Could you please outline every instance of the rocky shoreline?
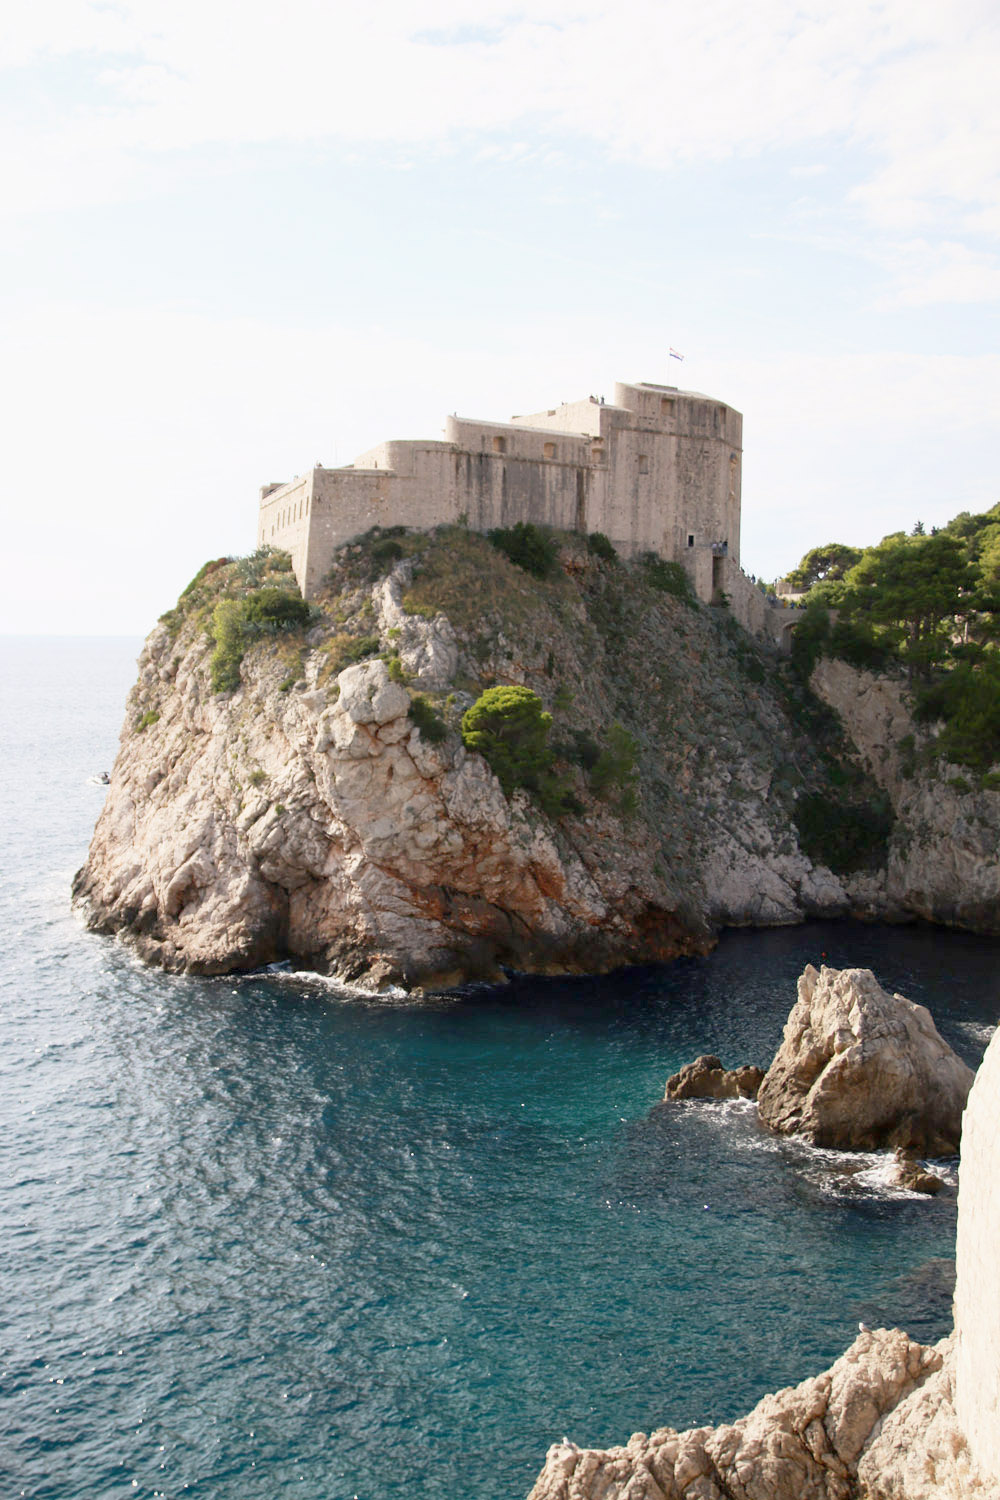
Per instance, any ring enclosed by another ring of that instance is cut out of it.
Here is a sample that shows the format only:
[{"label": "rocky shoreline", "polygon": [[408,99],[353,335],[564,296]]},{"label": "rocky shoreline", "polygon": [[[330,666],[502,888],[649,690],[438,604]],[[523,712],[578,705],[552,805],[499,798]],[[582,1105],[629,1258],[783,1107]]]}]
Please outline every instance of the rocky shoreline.
[{"label": "rocky shoreline", "polygon": [[[940,1039],[927,1012],[901,997],[888,997],[867,970],[806,969],[780,1050],[758,1091],[764,1124],[817,1137],[801,1088],[809,1074],[817,1096],[855,1109],[857,1145],[872,1145],[870,1117],[881,1119],[883,1143],[905,1122],[911,1133],[918,1126],[910,1085],[923,1095],[923,1143],[947,1147],[965,1126],[959,1197],[955,1333],[934,1346],[921,1345],[899,1329],[861,1329],[853,1344],[826,1372],[763,1398],[748,1416],[723,1426],[634,1433],[623,1446],[585,1450],[566,1438],[552,1446],[528,1500],[998,1500],[1000,1490],[1000,1298],[994,1273],[1000,1229],[1000,1032],[995,1034],[976,1078]],[[668,1082],[666,1099],[737,1097],[738,1070],[728,1073],[706,1057]],[[838,1062],[831,1085],[829,1049],[834,1036]]]}]

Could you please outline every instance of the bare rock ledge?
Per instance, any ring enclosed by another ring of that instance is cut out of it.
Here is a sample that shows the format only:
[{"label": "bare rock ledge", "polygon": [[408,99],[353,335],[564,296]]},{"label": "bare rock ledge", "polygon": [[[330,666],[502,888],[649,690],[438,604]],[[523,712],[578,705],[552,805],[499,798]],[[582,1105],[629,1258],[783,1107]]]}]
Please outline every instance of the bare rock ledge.
[{"label": "bare rock ledge", "polygon": [[701,1055],[692,1062],[684,1065],[677,1074],[671,1076],[666,1083],[664,1101],[702,1098],[717,1099],[756,1099],[765,1071],[748,1063],[731,1070],[725,1069],[720,1059],[713,1055]]}]

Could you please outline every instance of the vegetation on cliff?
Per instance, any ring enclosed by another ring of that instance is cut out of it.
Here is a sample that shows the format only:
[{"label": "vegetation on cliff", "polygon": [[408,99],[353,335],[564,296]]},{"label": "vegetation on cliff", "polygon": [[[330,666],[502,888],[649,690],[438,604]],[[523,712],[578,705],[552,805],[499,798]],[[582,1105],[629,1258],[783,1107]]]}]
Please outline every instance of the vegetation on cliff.
[{"label": "vegetation on cliff", "polygon": [[[557,561],[543,578],[532,567],[538,537],[509,551],[462,525],[422,532],[378,529],[340,549],[320,593],[308,607],[295,589],[287,556],[266,551],[207,564],[147,641],[105,813],[77,887],[102,931],[126,931],[142,954],[167,966],[219,972],[288,954],[343,977],[419,983],[498,973],[498,966],[589,971],[697,950],[721,924],[786,922],[814,914],[907,912],[912,893],[918,912],[992,930],[992,896],[978,829],[989,808],[969,808],[959,878],[935,844],[940,789],[915,778],[905,827],[899,825],[898,775],[871,752],[867,721],[855,723],[856,685],[841,676],[823,687],[828,709],[796,666],[745,634],[724,608],[701,606],[662,559],[620,559],[601,541],[575,534],[544,533],[542,551]],[[895,698],[877,685],[878,710],[898,741],[910,722]],[[971,897],[961,884],[983,867]]]},{"label": "vegetation on cliff", "polygon": [[794,633],[793,658],[806,675],[820,655],[828,654],[873,671],[902,670],[914,695],[915,716],[933,731],[927,751],[987,776],[1000,758],[1000,504],[979,515],[962,512],[944,528],[927,533],[919,522],[911,534],[895,533],[863,551],[834,543],[808,552],[788,579],[808,589],[805,615]]}]

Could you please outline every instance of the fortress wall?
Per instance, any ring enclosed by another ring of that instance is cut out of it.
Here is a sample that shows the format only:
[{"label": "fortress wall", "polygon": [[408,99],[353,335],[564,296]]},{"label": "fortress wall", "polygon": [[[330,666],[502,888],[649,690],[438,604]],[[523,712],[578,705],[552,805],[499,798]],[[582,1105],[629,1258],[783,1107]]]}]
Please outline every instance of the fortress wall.
[{"label": "fortress wall", "polygon": [[520,522],[538,522],[544,515],[547,524],[569,531],[595,529],[590,523],[594,480],[588,466],[526,459],[490,454],[455,454],[458,491],[463,498],[462,509],[472,529],[484,531],[497,527],[509,527]]},{"label": "fortress wall", "polygon": [[446,422],[445,433],[449,444],[465,453],[493,453],[541,462],[584,463],[590,459],[591,440],[577,432],[564,431],[558,428],[520,426],[514,423],[485,423],[452,416]]},{"label": "fortress wall", "polygon": [[294,572],[301,585],[306,568],[307,539],[309,531],[312,494],[312,477],[310,473],[285,484],[262,490],[257,533],[257,546],[266,545],[291,553]]},{"label": "fortress wall", "polygon": [[334,550],[345,541],[362,534],[373,526],[393,524],[397,500],[397,480],[389,470],[317,469],[312,474],[313,493],[309,519],[309,531],[302,571],[295,565],[295,573],[304,597],[309,600],[314,597],[330,567]]},{"label": "fortress wall", "polygon": [[452,416],[446,422],[445,441],[391,441],[376,445],[347,469],[316,469],[303,479],[262,491],[258,541],[289,549],[305,597],[315,596],[337,547],[377,525],[426,528],[464,518],[477,531],[532,521],[567,530],[604,532],[624,557],[651,550],[684,564],[700,598],[708,602],[719,585],[721,558],[712,555],[712,545],[726,541],[736,583],[725,591],[745,601],[733,607],[755,617],[759,608],[748,584],[739,583],[740,479],[742,417],[723,403],[672,386],[616,384],[613,406],[591,398],[499,424]]},{"label": "fortress wall", "polygon": [[1000,1485],[1000,1275],[997,1268],[1000,1255],[1000,1031],[993,1036],[974,1081],[963,1119],[959,1184],[959,1208],[956,1252],[957,1272],[955,1307],[957,1342],[955,1406],[960,1423],[976,1462],[989,1478]]}]

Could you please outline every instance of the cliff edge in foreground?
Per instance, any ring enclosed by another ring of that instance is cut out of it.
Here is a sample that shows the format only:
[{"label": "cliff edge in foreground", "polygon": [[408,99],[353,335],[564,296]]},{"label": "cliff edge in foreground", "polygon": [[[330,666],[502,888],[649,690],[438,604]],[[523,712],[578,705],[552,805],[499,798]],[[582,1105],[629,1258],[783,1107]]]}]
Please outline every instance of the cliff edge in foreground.
[{"label": "cliff edge in foreground", "polygon": [[[218,973],[287,958],[351,982],[439,985],[514,968],[550,972],[595,971],[704,949],[722,925],[789,923],[810,915],[906,915],[906,882],[886,883],[902,834],[891,808],[896,785],[854,747],[837,718],[783,661],[747,637],[724,607],[702,607],[689,595],[682,570],[651,555],[625,566],[602,538],[506,534],[506,550],[459,526],[432,532],[376,534],[341,549],[316,606],[303,604],[283,553],[208,564],[150,636],[143,651],[106,803],[75,890],[94,929],[123,936],[145,959],[178,971]],[[537,706],[532,760],[521,744],[485,759],[462,717],[496,684],[519,684]],[[978,885],[970,925],[990,931]],[[961,898],[954,898],[944,919],[963,922]]]},{"label": "cliff edge in foreground", "polygon": [[529,1500],[1000,1500],[1000,1292],[995,1272],[996,1247],[1000,1237],[1000,1031],[991,1042],[970,1093],[964,1120],[959,1195],[955,1334],[934,1346],[921,1346],[899,1330],[862,1330],[850,1348],[826,1372],[762,1399],[748,1416],[720,1427],[635,1433],[623,1447],[585,1450],[566,1440],[552,1446]]}]

